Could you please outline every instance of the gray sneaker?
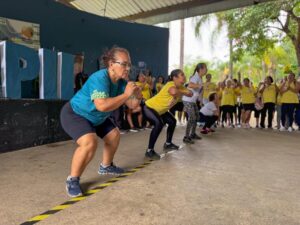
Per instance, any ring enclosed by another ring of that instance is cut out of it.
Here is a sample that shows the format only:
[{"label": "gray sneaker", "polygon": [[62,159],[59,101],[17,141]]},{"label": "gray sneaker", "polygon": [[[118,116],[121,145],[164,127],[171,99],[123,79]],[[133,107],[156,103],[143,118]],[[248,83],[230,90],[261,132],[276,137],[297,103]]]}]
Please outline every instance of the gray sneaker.
[{"label": "gray sneaker", "polygon": [[195,133],[196,134],[193,134],[189,137],[192,139],[199,140],[203,139]]},{"label": "gray sneaker", "polygon": [[115,175],[119,175],[125,172],[122,168],[115,166],[112,162],[111,165],[107,167],[104,168],[101,164],[98,171],[98,174],[103,175],[108,174]]},{"label": "gray sneaker", "polygon": [[81,196],[83,195],[81,190],[80,185],[79,183],[80,179],[79,177],[68,177],[66,183],[66,188],[67,194],[71,197],[76,197]]},{"label": "gray sneaker", "polygon": [[189,144],[194,144],[195,143],[190,137],[186,137],[186,135],[183,139],[183,142]]}]

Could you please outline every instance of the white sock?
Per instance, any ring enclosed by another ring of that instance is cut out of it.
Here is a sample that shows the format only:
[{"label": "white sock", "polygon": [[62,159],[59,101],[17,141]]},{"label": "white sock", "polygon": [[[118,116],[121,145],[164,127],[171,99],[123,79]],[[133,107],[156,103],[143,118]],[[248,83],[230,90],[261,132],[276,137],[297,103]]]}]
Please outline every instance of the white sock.
[{"label": "white sock", "polygon": [[106,165],[105,166],[102,162],[101,165],[103,168],[106,168],[110,166],[112,164]]}]

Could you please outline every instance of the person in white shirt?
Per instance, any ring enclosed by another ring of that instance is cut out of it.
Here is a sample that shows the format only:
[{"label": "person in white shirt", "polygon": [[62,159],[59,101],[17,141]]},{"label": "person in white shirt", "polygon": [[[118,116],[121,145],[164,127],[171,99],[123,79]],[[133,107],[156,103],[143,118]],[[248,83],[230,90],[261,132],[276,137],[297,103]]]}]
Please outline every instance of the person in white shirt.
[{"label": "person in white shirt", "polygon": [[202,134],[206,134],[210,132],[214,132],[214,131],[211,127],[218,119],[219,114],[218,105],[218,98],[216,93],[211,93],[209,96],[209,102],[202,107],[200,111],[200,116],[204,118],[205,122],[205,124],[201,131]]},{"label": "person in white shirt", "polygon": [[183,142],[192,144],[195,142],[191,139],[201,139],[201,137],[196,134],[197,121],[199,120],[199,110],[196,102],[197,102],[199,96],[202,89],[202,78],[207,72],[207,67],[205,63],[198,63],[194,71],[194,75],[190,77],[188,88],[192,91],[193,95],[192,97],[184,96],[182,98],[184,106],[184,110],[187,114],[188,116],[188,120],[186,128],[186,132],[184,138],[183,137]]}]

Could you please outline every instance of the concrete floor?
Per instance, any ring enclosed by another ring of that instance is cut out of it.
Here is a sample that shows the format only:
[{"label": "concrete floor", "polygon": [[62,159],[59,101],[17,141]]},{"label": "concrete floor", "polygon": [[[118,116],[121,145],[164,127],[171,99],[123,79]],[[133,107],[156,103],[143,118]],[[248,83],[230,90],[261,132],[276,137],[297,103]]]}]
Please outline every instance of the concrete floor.
[{"label": "concrete floor", "polygon": [[[128,177],[40,222],[39,224],[59,225],[80,224],[90,225],[107,224],[130,225],[134,224],[143,225],[155,224],[222,225],[249,224],[258,225],[262,224],[287,225],[300,224],[300,132],[288,133],[253,129],[247,130],[241,129],[219,128],[215,134],[206,136],[195,145],[185,146],[180,151],[170,154]],[[0,154],[0,225],[19,224],[68,200],[65,190],[65,180],[68,175],[71,157],[75,146],[73,142],[69,141],[4,154]],[[143,131],[136,134],[129,133],[122,136],[120,148],[115,160],[117,165],[130,169],[143,163],[144,152],[150,131]],[[107,180],[110,176],[98,176],[97,170],[101,156],[102,142],[96,156],[84,173],[82,180],[84,191]],[[174,139],[174,143],[180,143],[186,127],[177,127]],[[157,151],[162,153],[162,146],[165,135],[165,130],[157,143]]]}]

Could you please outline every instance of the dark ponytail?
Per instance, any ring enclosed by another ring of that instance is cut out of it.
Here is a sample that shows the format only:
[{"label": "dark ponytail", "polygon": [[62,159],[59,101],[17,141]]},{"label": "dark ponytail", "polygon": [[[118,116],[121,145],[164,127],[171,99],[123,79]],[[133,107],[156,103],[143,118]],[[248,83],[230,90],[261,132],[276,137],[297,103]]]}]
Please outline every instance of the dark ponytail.
[{"label": "dark ponytail", "polygon": [[195,72],[191,75],[194,75],[197,71],[198,73],[200,69],[208,68],[207,67],[205,63],[198,63],[195,68],[194,71]]},{"label": "dark ponytail", "polygon": [[173,81],[174,77],[179,77],[177,76],[181,73],[183,73],[183,71],[179,69],[176,69],[172,71],[169,77],[169,81]]}]

